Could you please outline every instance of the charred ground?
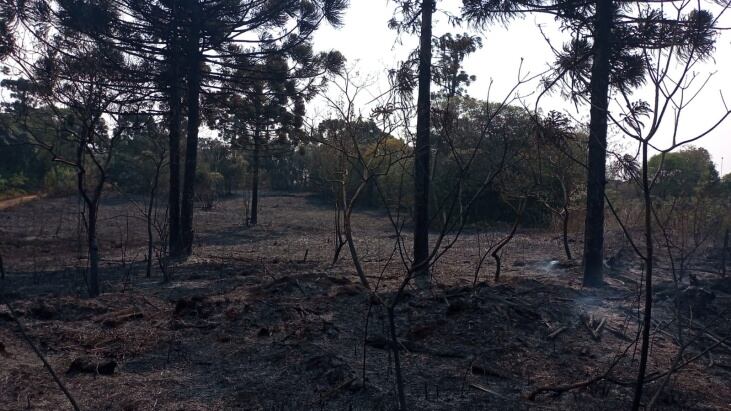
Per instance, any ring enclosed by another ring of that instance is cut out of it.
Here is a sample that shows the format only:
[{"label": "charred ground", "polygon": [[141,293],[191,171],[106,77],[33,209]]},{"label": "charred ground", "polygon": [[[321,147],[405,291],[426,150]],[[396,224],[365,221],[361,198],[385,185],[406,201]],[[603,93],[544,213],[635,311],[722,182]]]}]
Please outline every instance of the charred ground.
[{"label": "charred ground", "polygon": [[[76,199],[37,199],[2,211],[0,215],[0,247],[8,274],[2,285],[3,302],[9,301],[19,322],[84,410],[319,409],[388,409],[394,405],[393,349],[384,312],[358,283],[346,250],[335,266],[330,266],[333,250],[333,209],[307,196],[274,194],[264,196],[259,226],[248,228],[243,224],[241,199],[231,198],[197,215],[195,255],[171,266],[173,282],[161,285],[157,272],[151,279],[144,276],[145,226],[132,202],[117,196],[102,206],[103,295],[96,299],[84,299],[83,244],[79,247]],[[480,243],[477,232],[466,232],[434,268],[435,287],[426,293],[410,289],[396,313],[399,344],[410,404],[415,409],[621,409],[631,400],[633,379],[638,359],[636,346],[641,269],[630,253],[611,250],[620,262],[608,277],[604,289],[582,289],[580,266],[561,260],[562,246],[552,233],[524,231],[505,249],[502,278],[497,284],[492,278],[493,262],[482,267],[477,284],[473,284]],[[655,404],[662,409],[728,409],[731,405],[731,355],[728,280],[700,271],[684,289],[682,304],[697,326],[684,337],[685,355]],[[24,339],[6,306],[0,307],[0,409],[65,409],[68,402]],[[354,215],[354,228],[367,272],[383,297],[393,293],[404,270],[387,216],[362,210]],[[674,331],[674,295],[669,275],[660,273],[657,285],[648,391],[654,394],[676,359],[679,343]],[[564,386],[584,382],[593,383],[563,392]]]}]

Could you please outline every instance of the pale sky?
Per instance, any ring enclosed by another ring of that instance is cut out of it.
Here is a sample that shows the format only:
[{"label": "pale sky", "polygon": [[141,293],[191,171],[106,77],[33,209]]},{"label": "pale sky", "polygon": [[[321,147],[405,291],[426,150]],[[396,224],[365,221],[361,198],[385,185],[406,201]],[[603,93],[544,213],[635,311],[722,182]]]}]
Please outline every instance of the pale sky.
[{"label": "pale sky", "polygon": [[[517,79],[517,71],[523,58],[523,73],[539,74],[544,71],[554,59],[553,53],[543,38],[538,27],[541,24],[555,46],[560,46],[565,38],[558,30],[558,26],[550,16],[529,15],[521,19],[514,20],[506,26],[496,24],[482,34],[484,47],[466,59],[465,69],[468,73],[476,75],[477,79],[467,91],[472,97],[485,99],[492,78],[492,82],[491,101],[502,100]],[[402,35],[402,45],[397,43],[396,33],[387,27],[387,22],[392,15],[394,4],[386,0],[352,0],[345,16],[344,26],[339,29],[324,27],[317,32],[315,39],[315,47],[322,50],[333,49],[341,51],[352,64],[356,64],[360,72],[379,77],[381,83],[374,85],[372,94],[376,95],[386,89],[386,71],[396,66],[396,62],[405,59],[409,51],[415,47],[418,40],[414,36]],[[714,59],[698,67],[699,75],[715,72],[703,91],[681,117],[680,136],[694,136],[716,122],[725,111],[720,99],[720,91],[731,106],[731,33],[725,32],[717,40]],[[719,127],[695,144],[709,149],[719,171],[724,157],[723,173],[731,173],[731,117]],[[555,109],[567,111],[575,118],[588,122],[588,106],[578,106],[579,111],[556,94],[541,100],[540,108],[546,112]],[[454,33],[475,32],[466,28],[450,27],[443,15],[435,15],[436,20],[433,32],[435,37],[448,32]],[[523,84],[519,91],[521,95],[535,94],[538,84]],[[439,6],[456,10],[460,0],[440,0]],[[731,26],[731,12],[727,11],[720,23],[727,27]],[[647,96],[644,100],[649,100],[648,90],[639,90],[634,97]],[[660,143],[669,141],[668,133],[657,137]],[[615,143],[629,146],[630,142],[613,138]],[[536,99],[529,97],[524,100],[532,107]]]}]

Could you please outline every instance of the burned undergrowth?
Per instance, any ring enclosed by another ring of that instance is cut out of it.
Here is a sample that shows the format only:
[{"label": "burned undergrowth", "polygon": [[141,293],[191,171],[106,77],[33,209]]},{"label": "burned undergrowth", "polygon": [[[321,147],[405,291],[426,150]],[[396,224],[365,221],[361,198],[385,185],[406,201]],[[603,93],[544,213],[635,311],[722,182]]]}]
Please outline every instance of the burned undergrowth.
[{"label": "burned undergrowth", "polygon": [[[396,349],[400,355],[410,404],[416,409],[620,409],[631,399],[633,375],[637,365],[638,296],[641,274],[634,261],[608,275],[606,287],[594,290],[580,287],[580,266],[560,259],[561,246],[547,235],[520,236],[505,253],[502,278],[497,284],[483,273],[475,287],[472,282],[476,254],[470,233],[463,236],[460,251],[447,255],[434,270],[435,286],[428,290],[407,288],[396,311],[397,346],[389,336],[387,312],[380,304],[394,293],[403,267],[390,263],[382,276],[377,299],[363,288],[346,260],[330,267],[332,247],[325,223],[330,214],[299,197],[268,196],[263,201],[288,203],[254,229],[236,228],[231,218],[237,204],[227,200],[200,226],[201,238],[214,238],[218,230],[237,230],[249,239],[239,244],[201,243],[198,252],[189,260],[174,262],[172,283],[144,278],[139,261],[120,266],[119,257],[104,270],[104,293],[94,300],[80,297],[75,286],[53,270],[34,272],[22,250],[6,259],[11,272],[4,286],[4,301],[10,302],[13,312],[0,308],[1,409],[59,409],[66,401],[11,319],[16,317],[83,409],[136,410],[159,409],[392,409],[396,392],[391,360]],[[731,348],[728,343],[729,291],[725,279],[698,276],[694,285],[684,286],[683,301],[664,291],[673,285],[667,277],[659,281],[647,388],[652,393],[663,383],[664,373],[676,363],[675,307],[680,306],[696,328],[686,330],[683,360],[655,404],[664,409],[724,409],[731,401],[726,387],[731,379]],[[382,219],[371,214],[353,215],[369,233],[361,238],[366,263],[381,267],[393,238]],[[307,227],[287,226],[279,213],[306,213]],[[67,247],[70,260],[74,247],[64,243],[62,230],[55,250]],[[36,209],[25,206],[10,211],[20,215]],[[565,386],[589,381],[586,385],[570,389]],[[267,230],[281,233],[268,238]],[[129,251],[141,245],[130,242]],[[40,293],[34,282],[44,285]],[[53,269],[51,260],[42,263]]]}]

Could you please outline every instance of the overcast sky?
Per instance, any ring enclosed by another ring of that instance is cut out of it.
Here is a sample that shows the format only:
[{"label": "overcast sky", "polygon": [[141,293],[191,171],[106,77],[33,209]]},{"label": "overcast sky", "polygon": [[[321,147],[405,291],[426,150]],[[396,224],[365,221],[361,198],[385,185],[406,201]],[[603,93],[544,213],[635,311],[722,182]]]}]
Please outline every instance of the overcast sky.
[{"label": "overcast sky", "polygon": [[[496,25],[482,33],[483,47],[466,60],[465,69],[468,73],[476,75],[477,79],[467,91],[472,97],[485,99],[492,79],[491,101],[501,100],[516,82],[518,69],[523,58],[523,72],[535,74],[543,72],[554,59],[552,51],[541,35],[540,25],[556,47],[560,46],[566,38],[551,17],[530,15],[513,21],[506,26]],[[335,49],[341,51],[348,59],[350,64],[356,64],[360,72],[369,74],[380,78],[380,82],[373,86],[373,96],[385,89],[386,71],[407,56],[408,52],[416,46],[418,40],[412,36],[402,36],[400,44],[395,32],[388,29],[387,22],[392,15],[394,4],[386,0],[351,0],[351,5],[346,14],[343,28],[337,29],[323,27],[316,35],[315,44],[318,49]],[[719,37],[714,59],[697,67],[700,74],[715,72],[700,95],[682,116],[679,136],[694,136],[716,122],[724,111],[719,92],[723,92],[727,102],[731,105],[731,33],[726,32]],[[731,117],[725,123],[696,144],[708,148],[719,170],[724,157],[723,173],[731,172]],[[544,111],[560,109],[583,121],[588,121],[588,106],[574,107],[555,94],[541,100],[540,108]],[[450,31],[456,33],[475,32],[466,28],[451,27],[444,16],[437,14],[434,30],[435,37]],[[519,93],[527,96],[524,101],[533,106],[535,99],[530,96],[539,86],[535,82],[521,86]],[[440,0],[439,7],[449,7],[455,10],[460,0]],[[720,21],[723,26],[731,27],[731,13],[727,12]],[[613,138],[614,143],[629,148],[630,142],[617,136]],[[657,137],[661,143],[671,141],[667,128],[665,133]],[[634,93],[634,97],[649,96],[647,88]]]}]

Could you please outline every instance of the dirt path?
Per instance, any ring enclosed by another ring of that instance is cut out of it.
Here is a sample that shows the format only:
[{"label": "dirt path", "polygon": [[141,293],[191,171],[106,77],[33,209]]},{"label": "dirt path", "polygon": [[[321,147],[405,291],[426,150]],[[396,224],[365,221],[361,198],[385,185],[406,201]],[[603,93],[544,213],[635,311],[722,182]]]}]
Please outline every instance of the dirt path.
[{"label": "dirt path", "polygon": [[4,200],[0,200],[0,211],[14,207],[25,203],[31,201],[38,199],[40,196],[36,194],[32,194],[34,195],[29,195],[17,197],[12,198]]}]

